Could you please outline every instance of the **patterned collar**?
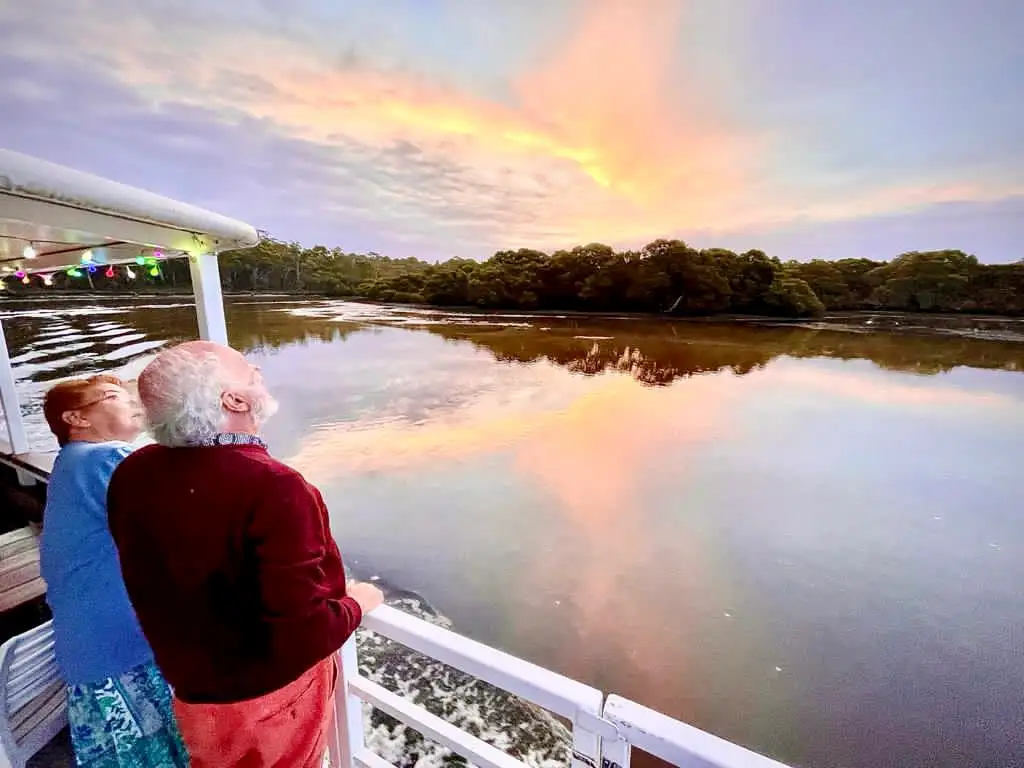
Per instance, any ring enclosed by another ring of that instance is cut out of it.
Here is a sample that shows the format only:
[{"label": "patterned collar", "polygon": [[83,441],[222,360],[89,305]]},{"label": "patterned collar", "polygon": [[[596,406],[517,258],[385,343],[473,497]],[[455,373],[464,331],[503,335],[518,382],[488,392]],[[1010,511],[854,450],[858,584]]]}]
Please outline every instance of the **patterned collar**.
[{"label": "patterned collar", "polygon": [[267,444],[260,436],[243,433],[219,433],[211,437],[194,444],[199,447],[227,446],[234,445],[257,445],[267,450]]}]

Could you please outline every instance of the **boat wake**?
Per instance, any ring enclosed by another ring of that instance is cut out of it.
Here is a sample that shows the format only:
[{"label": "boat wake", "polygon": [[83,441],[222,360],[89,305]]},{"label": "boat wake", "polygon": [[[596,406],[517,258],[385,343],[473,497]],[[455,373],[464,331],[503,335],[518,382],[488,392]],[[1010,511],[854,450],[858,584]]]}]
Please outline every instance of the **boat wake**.
[{"label": "boat wake", "polygon": [[[536,768],[563,768],[569,761],[571,738],[569,729],[552,714],[522,699],[368,630],[360,630],[357,637],[360,674],[422,707],[437,716]],[[364,704],[365,742],[372,751],[399,768],[439,768],[450,763],[465,764],[464,758],[382,712]],[[440,614],[421,597],[412,593],[391,589],[384,587],[387,605],[450,630],[452,622]]]}]

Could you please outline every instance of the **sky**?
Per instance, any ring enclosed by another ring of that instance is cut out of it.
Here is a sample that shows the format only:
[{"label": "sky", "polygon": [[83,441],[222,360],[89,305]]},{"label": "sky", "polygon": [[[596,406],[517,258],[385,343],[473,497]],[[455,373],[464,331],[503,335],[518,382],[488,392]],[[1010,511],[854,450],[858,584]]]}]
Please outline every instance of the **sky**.
[{"label": "sky", "polygon": [[0,3],[0,145],[140,187],[241,219],[280,239],[426,259],[485,258],[497,250],[526,247],[550,250],[593,242],[636,248],[658,237],[678,237],[698,247],[759,248],[784,259],[864,257],[886,259],[909,250],[960,248],[989,263],[1024,259],[1024,2],[1016,0],[397,0],[36,0]]}]

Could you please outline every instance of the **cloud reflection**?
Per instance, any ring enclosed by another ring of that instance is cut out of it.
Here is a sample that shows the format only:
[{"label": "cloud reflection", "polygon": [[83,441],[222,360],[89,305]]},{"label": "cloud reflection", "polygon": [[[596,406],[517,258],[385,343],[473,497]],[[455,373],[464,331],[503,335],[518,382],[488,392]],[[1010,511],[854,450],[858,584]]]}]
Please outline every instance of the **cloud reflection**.
[{"label": "cloud reflection", "polygon": [[789,367],[771,366],[760,379],[764,383],[798,387],[822,391],[830,395],[860,400],[895,407],[924,407],[947,406],[959,408],[968,407],[991,409],[1012,409],[1018,413],[1021,406],[1021,400],[1002,393],[966,390],[949,386],[936,386],[930,382],[920,385],[881,380],[871,376],[845,373],[829,370],[817,370],[811,367]]},{"label": "cloud reflection", "polygon": [[[566,673],[599,683],[609,656],[603,654],[601,662],[574,650],[596,637],[650,694],[648,700],[659,703],[659,670],[668,669],[689,670],[688,650],[673,633],[639,632],[654,612],[666,610],[663,593],[650,584],[632,583],[660,554],[658,517],[678,510],[652,508],[644,497],[644,471],[657,455],[672,455],[681,476],[686,474],[689,451],[728,432],[728,405],[737,390],[728,385],[731,375],[701,377],[661,389],[649,389],[621,372],[583,379],[543,365],[533,368],[543,385],[522,397],[484,391],[459,410],[441,410],[418,422],[367,420],[323,427],[307,437],[288,461],[314,482],[325,483],[351,473],[390,471],[480,458],[501,451],[511,453],[511,469],[522,474],[525,482],[551,494],[551,513],[558,516],[546,530],[553,538],[530,551],[530,565],[514,587],[525,601],[548,598],[553,584],[565,593],[563,640],[557,667]],[[697,595],[711,589],[702,545],[673,540],[673,552],[686,551],[686,558],[666,567],[673,580],[670,591],[677,604],[698,603]],[[528,634],[528,624],[514,629]]]}]

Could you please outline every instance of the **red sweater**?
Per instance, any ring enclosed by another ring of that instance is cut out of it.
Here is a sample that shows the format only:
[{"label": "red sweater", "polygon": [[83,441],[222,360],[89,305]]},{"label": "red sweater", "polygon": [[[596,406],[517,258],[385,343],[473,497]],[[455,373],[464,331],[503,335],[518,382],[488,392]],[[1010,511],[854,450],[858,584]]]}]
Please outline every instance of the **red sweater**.
[{"label": "red sweater", "polygon": [[340,648],[362,620],[359,605],[346,594],[343,563],[330,532],[328,513],[319,492],[297,472],[270,457],[264,448],[252,444],[174,449],[151,444],[128,456],[115,471],[108,490],[108,515],[129,596],[161,670],[179,698],[190,703],[234,702],[267,694],[299,678],[308,669]]}]

